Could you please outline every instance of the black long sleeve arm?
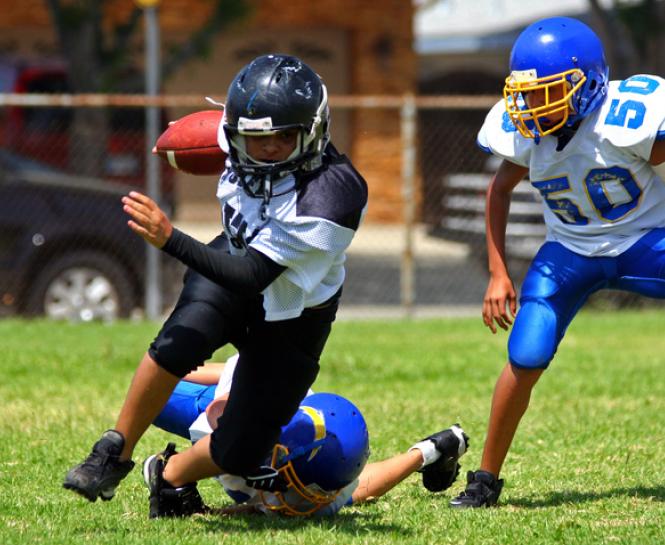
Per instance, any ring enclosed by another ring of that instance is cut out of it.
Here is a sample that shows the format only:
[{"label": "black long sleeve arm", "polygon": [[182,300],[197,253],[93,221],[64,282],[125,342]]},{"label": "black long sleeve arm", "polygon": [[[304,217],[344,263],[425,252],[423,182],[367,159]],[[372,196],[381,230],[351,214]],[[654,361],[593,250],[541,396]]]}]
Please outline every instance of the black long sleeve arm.
[{"label": "black long sleeve arm", "polygon": [[194,239],[188,235],[174,228],[171,236],[167,241],[162,250],[212,281],[237,293],[255,294],[261,292],[287,268],[278,264],[257,250],[249,248],[246,254],[242,256],[232,255],[222,250],[210,247]]}]

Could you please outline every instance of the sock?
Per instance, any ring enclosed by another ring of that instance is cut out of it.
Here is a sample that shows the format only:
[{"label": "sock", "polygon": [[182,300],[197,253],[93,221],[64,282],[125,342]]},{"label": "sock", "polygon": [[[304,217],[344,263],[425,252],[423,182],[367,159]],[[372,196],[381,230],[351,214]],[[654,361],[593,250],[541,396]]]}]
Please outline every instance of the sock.
[{"label": "sock", "polygon": [[426,439],[415,444],[408,450],[410,451],[416,449],[421,452],[424,460],[420,468],[421,469],[435,462],[440,458],[441,454],[437,449],[433,441],[429,439]]}]

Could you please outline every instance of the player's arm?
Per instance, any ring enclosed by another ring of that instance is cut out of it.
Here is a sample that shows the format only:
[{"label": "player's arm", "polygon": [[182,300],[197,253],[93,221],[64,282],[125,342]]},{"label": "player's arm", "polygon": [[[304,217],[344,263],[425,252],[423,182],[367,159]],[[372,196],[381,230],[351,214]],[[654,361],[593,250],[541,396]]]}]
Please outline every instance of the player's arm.
[{"label": "player's arm", "polygon": [[664,139],[656,140],[653,145],[649,161],[651,165],[659,165],[665,162],[665,137]]},{"label": "player's arm", "polygon": [[353,504],[366,501],[370,501],[383,495],[393,488],[407,477],[423,466],[423,456],[419,450],[413,449],[406,452],[378,462],[367,464],[358,478],[358,484],[352,495]]},{"label": "player's arm", "polygon": [[245,255],[232,255],[218,249],[212,248],[173,228],[167,216],[152,199],[136,191],[132,191],[122,199],[125,211],[132,219],[128,221],[129,227],[147,242],[169,254],[212,281],[238,293],[260,293],[284,271],[285,267],[278,264],[257,250],[249,248]]},{"label": "player's arm", "polygon": [[512,191],[528,172],[528,168],[504,160],[489,185],[486,196],[486,233],[490,279],[488,287],[483,301],[483,320],[486,326],[496,333],[495,321],[503,330],[507,329],[516,313],[516,293],[507,269],[505,254],[505,238]]},{"label": "player's arm", "polygon": [[197,369],[187,374],[182,380],[204,385],[214,385],[218,383],[224,367],[224,363],[207,362],[203,365],[197,367]]}]

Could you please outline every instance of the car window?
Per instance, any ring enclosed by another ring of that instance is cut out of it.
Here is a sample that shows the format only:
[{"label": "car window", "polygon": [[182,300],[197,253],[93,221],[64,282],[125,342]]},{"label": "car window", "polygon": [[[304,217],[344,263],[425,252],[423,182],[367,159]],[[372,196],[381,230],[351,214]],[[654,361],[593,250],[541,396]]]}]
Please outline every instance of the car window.
[{"label": "car window", "polygon": [[[43,131],[64,131],[68,129],[72,118],[72,112],[71,108],[53,107],[25,108],[25,120],[26,130]],[[70,91],[65,78],[60,76],[49,75],[41,78],[35,78],[28,81],[26,85],[26,92],[31,93],[67,93]]]},{"label": "car window", "polygon": [[16,75],[15,69],[11,67],[7,66],[0,66],[0,93],[11,93],[13,89],[15,81]]}]

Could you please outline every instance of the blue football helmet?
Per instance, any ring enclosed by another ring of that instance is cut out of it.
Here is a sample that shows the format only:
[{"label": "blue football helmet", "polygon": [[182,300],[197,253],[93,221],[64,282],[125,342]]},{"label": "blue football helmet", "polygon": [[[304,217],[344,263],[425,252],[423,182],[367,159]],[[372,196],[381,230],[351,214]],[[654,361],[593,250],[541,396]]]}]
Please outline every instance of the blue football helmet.
[{"label": "blue football helmet", "polygon": [[[297,57],[285,55],[273,54],[258,57],[241,69],[229,86],[226,99],[223,127],[229,146],[229,157],[232,168],[238,175],[246,190],[254,196],[270,197],[264,193],[271,190],[270,181],[299,170],[313,170],[321,165],[321,157],[329,138],[329,113],[326,87],[319,76],[306,64]],[[297,144],[292,154],[284,161],[271,163],[258,160],[248,154],[245,140],[246,136],[272,135],[290,129],[297,129]]]},{"label": "blue football helmet", "polygon": [[[526,28],[515,41],[510,58],[510,75],[505,79],[504,100],[508,115],[520,133],[527,138],[534,138],[538,144],[540,137],[553,133],[564,126],[572,126],[599,108],[607,95],[609,69],[606,62],[602,43],[594,32],[585,24],[575,19],[564,17],[552,17],[535,22]],[[539,99],[530,105],[528,95],[533,92],[539,93]]]},{"label": "blue football helmet", "polygon": [[274,448],[271,462],[288,484],[287,492],[274,494],[275,498],[268,499],[266,494],[262,493],[263,504],[269,509],[288,515],[309,515],[334,501],[341,490],[355,480],[364,468],[369,455],[369,439],[366,423],[360,411],[353,403],[338,395],[327,393],[317,393],[306,397],[289,423],[282,430],[278,444]]}]

